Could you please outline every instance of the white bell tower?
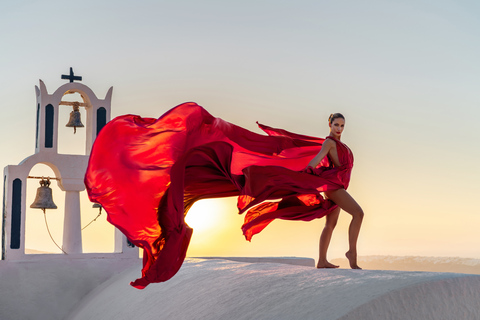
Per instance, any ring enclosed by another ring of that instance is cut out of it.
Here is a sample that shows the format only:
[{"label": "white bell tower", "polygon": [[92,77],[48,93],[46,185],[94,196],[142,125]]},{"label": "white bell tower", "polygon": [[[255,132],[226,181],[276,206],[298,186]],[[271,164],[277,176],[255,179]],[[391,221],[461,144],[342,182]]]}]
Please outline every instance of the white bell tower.
[{"label": "white bell tower", "polygon": [[[63,239],[63,251],[70,256],[83,255],[81,228],[81,217],[80,192],[85,190],[84,179],[90,152],[96,137],[105,124],[111,119],[111,102],[113,86],[108,91],[104,99],[99,99],[91,89],[85,85],[74,81],[79,81],[83,78],[74,75],[71,67],[69,75],[62,75],[62,79],[66,79],[70,82],[59,87],[53,94],[49,94],[44,82],[40,79],[39,87],[35,85],[36,97],[36,124],[35,153],[25,159],[18,165],[9,165],[4,168],[4,183],[2,243],[1,260],[21,260],[40,257],[45,255],[25,255],[26,192],[26,182],[30,171],[36,164],[41,163],[50,167],[53,171],[59,187],[65,193],[65,203]],[[86,132],[85,151],[84,155],[58,154],[59,114],[60,108],[66,108],[70,106],[85,108],[86,112],[85,127]],[[112,254],[117,255],[126,253],[130,256],[138,258],[138,248],[133,248],[127,244],[126,239],[120,231],[115,229],[115,250]],[[83,101],[70,102],[62,101],[63,96],[78,93]],[[109,254],[102,253],[97,255],[104,256]],[[96,254],[87,254],[92,257]]]}]

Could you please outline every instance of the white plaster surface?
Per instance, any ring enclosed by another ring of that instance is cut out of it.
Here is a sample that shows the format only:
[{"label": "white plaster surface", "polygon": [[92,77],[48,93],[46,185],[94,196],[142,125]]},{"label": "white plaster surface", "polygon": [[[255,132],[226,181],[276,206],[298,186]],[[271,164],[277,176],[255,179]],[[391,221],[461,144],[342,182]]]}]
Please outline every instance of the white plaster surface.
[{"label": "white plaster surface", "polygon": [[64,258],[60,259],[54,257],[50,259],[25,261],[16,261],[0,260],[0,320],[49,320],[64,319],[81,299],[100,284],[104,282],[112,276],[133,266],[138,270],[141,265],[141,259],[80,259]]},{"label": "white plaster surface", "polygon": [[152,284],[142,291],[130,287],[128,282],[139,276],[139,268],[132,268],[112,278],[94,290],[79,303],[68,319],[72,320],[103,319],[323,319],[437,319],[480,319],[480,276],[446,273],[349,270],[345,269],[329,270],[320,270],[310,267],[272,263],[251,263],[210,259],[188,259],[175,277],[165,283]]},{"label": "white plaster surface", "polygon": [[291,257],[199,257],[196,259],[212,259],[219,260],[217,259],[225,260],[241,262],[256,263],[279,263],[284,264],[297,265],[311,267],[315,267],[315,261],[313,258]]},{"label": "white plaster surface", "polygon": [[246,258],[247,263],[240,258],[197,259],[189,258],[184,264],[177,275],[165,283],[152,284],[143,290],[137,290],[128,283],[140,276],[141,259],[57,259],[38,261],[0,261],[0,320],[55,319],[83,320],[94,319],[315,319],[363,320],[368,319],[480,319],[480,276],[476,275],[445,273],[338,269],[317,269],[299,264],[307,263],[309,259],[280,258],[256,259]]}]

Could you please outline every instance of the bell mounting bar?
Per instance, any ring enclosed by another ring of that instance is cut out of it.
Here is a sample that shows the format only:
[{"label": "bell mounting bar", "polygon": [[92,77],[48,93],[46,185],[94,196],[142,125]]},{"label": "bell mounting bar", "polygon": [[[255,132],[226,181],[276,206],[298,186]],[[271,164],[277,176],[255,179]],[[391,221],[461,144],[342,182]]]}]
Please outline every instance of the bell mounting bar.
[{"label": "bell mounting bar", "polygon": [[62,180],[60,179],[55,177],[51,178],[53,177],[47,177],[41,176],[43,177],[37,176],[27,176],[27,178],[38,179],[43,179],[58,180]]}]

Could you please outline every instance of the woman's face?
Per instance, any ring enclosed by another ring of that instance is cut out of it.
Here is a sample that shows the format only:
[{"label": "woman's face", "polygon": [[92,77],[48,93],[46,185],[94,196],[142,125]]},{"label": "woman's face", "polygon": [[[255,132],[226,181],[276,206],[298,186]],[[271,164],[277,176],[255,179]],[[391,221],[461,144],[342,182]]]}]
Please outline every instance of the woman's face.
[{"label": "woman's face", "polygon": [[339,138],[341,135],[344,129],[345,125],[345,120],[342,118],[337,118],[333,120],[331,124],[329,124],[331,135],[332,135],[336,138]]}]

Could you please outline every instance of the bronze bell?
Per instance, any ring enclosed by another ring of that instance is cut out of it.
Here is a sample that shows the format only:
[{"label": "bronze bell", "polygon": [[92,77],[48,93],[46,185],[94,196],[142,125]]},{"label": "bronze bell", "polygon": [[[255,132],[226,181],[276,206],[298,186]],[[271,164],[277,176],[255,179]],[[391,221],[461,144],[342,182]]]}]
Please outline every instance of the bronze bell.
[{"label": "bronze bell", "polygon": [[70,118],[68,124],[67,122],[66,127],[73,127],[74,129],[74,133],[76,133],[76,127],[84,127],[83,123],[81,121],[81,114],[79,110],[79,105],[81,105],[77,102],[74,102],[73,105],[73,110],[70,114]]},{"label": "bronze bell", "polygon": [[53,201],[52,193],[52,189],[49,187],[50,183],[50,181],[47,177],[46,181],[43,177],[39,184],[41,185],[37,190],[37,192],[36,197],[34,201],[31,205],[30,208],[37,208],[45,210],[46,209],[57,209],[57,207]]}]

